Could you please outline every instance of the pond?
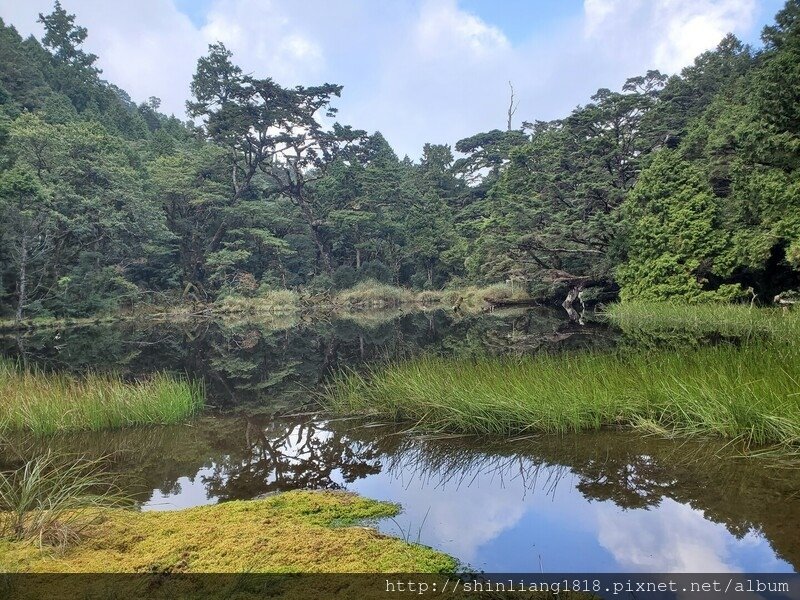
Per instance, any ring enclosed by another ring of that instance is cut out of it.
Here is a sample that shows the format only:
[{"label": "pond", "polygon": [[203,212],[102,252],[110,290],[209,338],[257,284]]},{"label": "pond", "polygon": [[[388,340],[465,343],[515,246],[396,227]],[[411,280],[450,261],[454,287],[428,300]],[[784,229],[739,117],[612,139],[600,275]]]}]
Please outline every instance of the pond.
[{"label": "pond", "polygon": [[[169,510],[296,489],[345,489],[402,504],[402,514],[375,525],[384,532],[445,551],[471,567],[489,572],[796,571],[800,563],[800,469],[762,459],[740,458],[722,443],[677,441],[613,431],[567,436],[532,436],[517,440],[413,435],[385,423],[333,418],[319,413],[313,401],[327,378],[338,370],[426,352],[465,357],[575,351],[670,341],[633,339],[599,322],[579,324],[558,311],[535,309],[462,316],[443,312],[385,312],[334,318],[307,316],[277,317],[264,322],[190,321],[155,325],[127,323],[46,330],[0,338],[0,352],[46,368],[74,371],[113,370],[132,378],[164,369],[204,380],[209,407],[204,416],[187,425],[59,436],[45,440],[13,436],[0,451],[0,466],[14,466],[46,448],[112,458],[122,486],[148,510]],[[678,343],[716,343],[720,340],[682,340]]]}]

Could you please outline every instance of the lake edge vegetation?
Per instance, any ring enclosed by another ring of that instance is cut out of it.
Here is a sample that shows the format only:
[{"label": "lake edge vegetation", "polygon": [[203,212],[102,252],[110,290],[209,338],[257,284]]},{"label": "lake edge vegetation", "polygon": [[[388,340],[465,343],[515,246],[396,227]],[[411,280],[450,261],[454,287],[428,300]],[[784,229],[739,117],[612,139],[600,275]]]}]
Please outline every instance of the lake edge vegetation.
[{"label": "lake edge vegetation", "polygon": [[695,320],[692,306],[639,305],[627,314],[624,306],[610,313],[621,323],[643,317],[635,326],[659,330],[653,315],[667,316],[660,326],[701,335],[722,331],[735,338],[734,343],[687,345],[682,338],[680,346],[643,349],[641,344],[613,352],[565,354],[539,354],[515,358],[493,357],[468,360],[431,356],[378,366],[361,373],[352,370],[337,376],[321,396],[323,407],[336,413],[367,415],[407,423],[415,430],[509,436],[543,433],[569,433],[606,428],[632,428],[645,433],[676,437],[715,437],[730,440],[751,453],[770,446],[783,453],[800,454],[800,351],[795,336],[800,327],[799,315],[719,305],[711,323]]},{"label": "lake edge vegetation", "polygon": [[26,367],[15,361],[0,360],[0,430],[27,431],[37,434],[48,435],[63,431],[97,430],[142,425],[179,423],[192,417],[201,410],[204,400],[202,384],[165,373],[157,373],[146,379],[128,382],[113,374],[101,373],[88,373],[79,376],[63,372],[49,372],[33,367]]},{"label": "lake edge vegetation", "polygon": [[115,484],[115,475],[106,470],[104,457],[92,459],[58,454],[49,451],[31,459],[15,471],[0,472],[0,545],[4,540],[21,543],[25,542],[35,545],[41,550],[46,546],[56,553],[80,541],[84,530],[99,519],[105,511],[131,505],[130,501]]},{"label": "lake edge vegetation", "polygon": [[509,301],[535,306],[538,302],[522,288],[513,288],[505,283],[488,286],[474,286],[416,291],[366,279],[352,288],[338,292],[303,295],[290,290],[271,291],[262,296],[247,297],[239,296],[226,296],[211,304],[197,303],[182,303],[173,306],[140,304],[129,310],[89,317],[38,317],[20,320],[12,318],[0,319],[0,332],[7,332],[89,325],[95,325],[138,320],[157,322],[161,320],[177,321],[182,319],[239,317],[260,319],[290,315],[297,313],[326,315],[333,314],[345,315],[349,313],[357,317],[359,313],[398,308],[414,310],[430,310],[443,309],[466,313],[482,312]]},{"label": "lake edge vegetation", "polygon": [[780,339],[790,343],[800,339],[800,313],[786,308],[766,308],[745,304],[710,303],[693,305],[680,302],[650,302],[632,301],[612,304],[597,314],[620,328],[627,334],[638,332],[679,332],[699,335],[719,335],[748,340],[753,338]]}]

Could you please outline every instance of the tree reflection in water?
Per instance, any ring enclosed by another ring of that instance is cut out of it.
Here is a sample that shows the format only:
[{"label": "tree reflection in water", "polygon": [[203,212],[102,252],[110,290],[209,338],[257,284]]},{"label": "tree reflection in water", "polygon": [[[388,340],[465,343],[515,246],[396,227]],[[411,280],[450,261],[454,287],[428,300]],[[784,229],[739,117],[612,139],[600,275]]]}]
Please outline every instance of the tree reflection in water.
[{"label": "tree reflection in water", "polygon": [[12,439],[3,451],[2,467],[19,466],[27,457],[48,450],[94,456],[110,456],[121,487],[141,502],[148,502],[157,492],[166,497],[182,495],[180,480],[200,481],[209,502],[249,498],[294,489],[339,489],[374,476],[395,479],[403,488],[411,484],[426,489],[453,488],[464,492],[479,479],[493,487],[520,490],[519,502],[524,503],[541,495],[555,495],[557,487],[573,488],[588,500],[611,503],[626,510],[655,508],[667,498],[702,512],[704,519],[724,525],[738,539],[750,532],[763,533],[778,556],[800,568],[800,470],[732,457],[722,444],[672,441],[616,432],[592,433],[564,437],[544,436],[504,443],[460,436],[414,437],[395,429],[363,426],[357,422],[321,420],[305,413],[292,416],[205,418],[189,426],[63,436],[42,440]]},{"label": "tree reflection in water", "polygon": [[[521,503],[533,496],[574,488],[588,500],[611,503],[626,510],[656,508],[667,498],[702,512],[703,518],[724,525],[735,537],[761,531],[779,556],[800,568],[800,469],[787,469],[758,460],[735,459],[721,444],[662,440],[617,432],[593,433],[561,437],[542,436],[507,444],[461,437],[418,438],[390,429],[360,426],[356,422],[321,420],[300,412],[308,403],[310,393],[336,369],[426,352],[465,357],[609,347],[618,343],[619,333],[587,321],[584,326],[564,320],[561,312],[541,309],[458,316],[441,311],[428,313],[361,315],[356,319],[308,319],[302,315],[265,322],[214,321],[161,324],[152,328],[134,323],[53,331],[39,330],[0,340],[0,353],[44,367],[76,371],[114,369],[131,378],[166,369],[204,380],[209,395],[210,415],[186,426],[149,428],[32,439],[16,436],[0,449],[0,468],[19,466],[32,455],[52,449],[68,453],[110,457],[122,487],[143,504],[157,495],[178,498],[187,479],[210,501],[238,500],[296,488],[336,489],[379,476],[438,490],[446,486],[464,489],[480,478],[494,486],[521,489]],[[715,342],[690,333],[682,337],[670,332],[644,338],[636,332],[625,332],[621,346],[625,350]]]},{"label": "tree reflection in water", "polygon": [[496,442],[461,436],[427,438],[398,435],[372,428],[357,430],[350,424],[351,436],[365,443],[373,441],[385,465],[385,472],[400,480],[410,478],[424,486],[471,486],[480,476],[499,488],[515,483],[525,495],[554,494],[557,485],[572,486],[590,501],[610,502],[626,510],[657,508],[666,498],[700,511],[705,519],[723,525],[736,539],[752,532],[763,534],[779,557],[800,569],[800,470],[779,462],[770,463],[762,459],[744,459],[725,443],[678,441],[610,431],[567,436],[538,436],[513,442]]},{"label": "tree reflection in water", "polygon": [[211,475],[202,476],[208,495],[223,500],[254,497],[265,494],[296,489],[339,489],[357,479],[380,473],[382,466],[375,442],[360,442],[352,440],[344,433],[327,429],[324,422],[311,421],[306,415],[286,418],[260,420],[248,419],[245,426],[243,444],[237,453],[227,455],[224,459],[215,463]]}]

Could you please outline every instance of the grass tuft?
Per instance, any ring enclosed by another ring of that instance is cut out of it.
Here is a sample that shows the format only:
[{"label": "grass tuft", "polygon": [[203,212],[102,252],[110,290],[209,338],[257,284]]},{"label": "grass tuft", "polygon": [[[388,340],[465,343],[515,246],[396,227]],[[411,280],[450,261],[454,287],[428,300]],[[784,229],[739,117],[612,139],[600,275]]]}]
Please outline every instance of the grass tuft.
[{"label": "grass tuft", "polygon": [[36,541],[40,547],[47,545],[63,548],[77,541],[82,531],[93,522],[102,511],[129,503],[113,482],[112,476],[103,469],[103,459],[80,459],[76,461],[52,453],[48,453],[31,460],[15,471],[0,472],[0,538],[18,541],[27,540]]},{"label": "grass tuft", "polygon": [[619,426],[674,436],[710,436],[743,441],[746,447],[775,444],[793,452],[800,450],[800,350],[792,343],[766,342],[753,344],[707,346],[681,352],[671,351],[591,353],[572,355],[538,355],[521,358],[484,358],[471,361],[430,356],[380,367],[365,374],[349,372],[339,376],[327,390],[322,401],[335,412],[369,414],[416,424],[417,429],[485,434],[514,435],[532,432],[565,433]]},{"label": "grass tuft", "polygon": [[350,308],[381,308],[394,307],[414,302],[416,297],[411,290],[374,281],[364,281],[351,288],[338,293],[334,299],[334,304]]},{"label": "grass tuft", "polygon": [[800,311],[785,311],[780,308],[758,308],[742,304],[704,304],[690,305],[673,302],[650,303],[642,302],[627,302],[610,305],[605,313],[611,322],[617,325],[627,333],[637,333],[680,332],[698,335],[719,335],[749,339],[756,338],[766,338],[792,340],[800,340]]},{"label": "grass tuft", "polygon": [[81,377],[65,373],[51,373],[32,368],[25,368],[14,362],[0,360],[0,430],[21,430],[46,435],[62,431],[114,429],[129,426],[152,424],[173,424],[183,421],[200,411],[203,401],[202,384],[159,372],[146,380],[127,382],[115,375],[91,373]]}]

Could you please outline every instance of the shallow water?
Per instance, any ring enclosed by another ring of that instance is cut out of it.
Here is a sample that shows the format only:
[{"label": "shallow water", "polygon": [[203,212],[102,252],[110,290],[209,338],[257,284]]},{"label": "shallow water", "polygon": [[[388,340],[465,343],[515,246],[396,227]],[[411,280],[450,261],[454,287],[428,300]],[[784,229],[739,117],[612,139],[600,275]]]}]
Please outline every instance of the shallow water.
[{"label": "shallow water", "polygon": [[616,431],[563,437],[541,436],[512,441],[452,437],[416,438],[394,427],[354,420],[334,420],[312,412],[308,404],[330,374],[344,367],[358,368],[372,362],[428,351],[466,357],[487,354],[522,354],[540,351],[567,352],[643,343],[599,324],[569,322],[557,311],[535,310],[457,317],[444,313],[382,313],[354,319],[280,319],[266,323],[196,322],[154,326],[132,325],[86,327],[0,338],[0,351],[49,368],[70,370],[113,369],[133,378],[163,368],[205,380],[211,406],[206,415],[189,425],[63,436],[44,441],[15,437],[1,452],[0,461],[9,467],[48,447],[94,455],[112,455],[122,486],[149,510],[167,510],[294,489],[349,489],[370,497],[400,502],[404,513],[376,525],[385,532],[443,550],[475,568],[496,572],[531,571],[796,571],[800,563],[800,470],[734,456],[720,443],[666,441]]}]

